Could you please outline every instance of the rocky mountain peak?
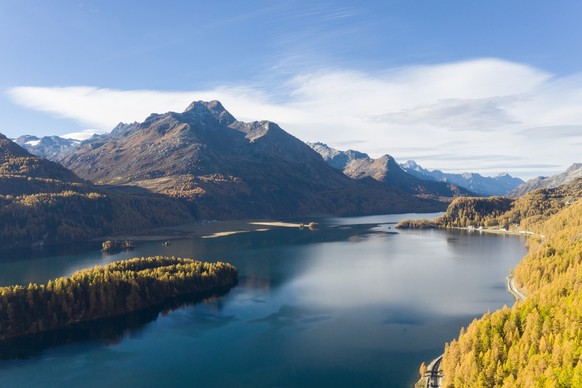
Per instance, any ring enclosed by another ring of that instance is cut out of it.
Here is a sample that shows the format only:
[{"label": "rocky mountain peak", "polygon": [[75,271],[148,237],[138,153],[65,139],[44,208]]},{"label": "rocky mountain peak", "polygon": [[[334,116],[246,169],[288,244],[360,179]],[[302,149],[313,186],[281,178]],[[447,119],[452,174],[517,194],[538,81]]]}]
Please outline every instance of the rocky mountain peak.
[{"label": "rocky mountain peak", "polygon": [[196,112],[201,113],[215,112],[219,113],[227,111],[220,102],[216,100],[206,101],[199,100],[197,101],[193,101],[183,112]]},{"label": "rocky mountain peak", "polygon": [[411,160],[409,160],[401,165],[403,166],[401,167],[405,168],[412,169],[416,170],[420,168],[419,167],[418,165],[415,161]]},{"label": "rocky mountain peak", "polygon": [[342,151],[330,147],[326,144],[321,142],[311,143],[305,143],[315,151],[320,154],[323,159],[330,165],[336,169],[341,170],[347,167],[347,165],[356,160],[370,159],[368,155],[364,153],[352,150]]},{"label": "rocky mountain peak", "polygon": [[392,168],[396,168],[401,169],[401,168],[396,161],[391,155],[387,154],[384,155],[377,159],[380,160],[388,167]]},{"label": "rocky mountain peak", "polygon": [[[122,136],[126,135],[135,129],[139,126],[139,122],[134,122],[129,124],[121,122],[115,126],[112,130],[110,134],[116,136]],[[95,138],[100,136],[99,135],[94,135],[91,139]],[[102,137],[107,135],[101,135],[101,137]]]},{"label": "rocky mountain peak", "polygon": [[216,100],[210,101],[195,101],[190,104],[185,110],[182,114],[193,116],[198,119],[213,118],[219,122],[219,123],[227,126],[237,121],[223,106],[220,102]]}]

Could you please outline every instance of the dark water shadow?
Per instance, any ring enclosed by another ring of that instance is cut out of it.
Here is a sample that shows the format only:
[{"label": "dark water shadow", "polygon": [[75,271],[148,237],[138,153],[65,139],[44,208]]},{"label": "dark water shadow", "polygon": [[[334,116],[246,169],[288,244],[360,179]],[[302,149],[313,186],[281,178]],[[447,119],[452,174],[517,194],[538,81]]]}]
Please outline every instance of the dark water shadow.
[{"label": "dark water shadow", "polygon": [[79,323],[69,327],[0,341],[0,360],[6,360],[29,359],[39,357],[47,349],[85,341],[94,341],[107,346],[120,344],[124,339],[138,335],[146,328],[149,323],[156,321],[160,314],[165,315],[173,311],[193,306],[200,303],[213,301],[227,294],[232,287],[225,287],[215,291],[188,295],[171,299],[160,305],[150,307],[124,315]]},{"label": "dark water shadow", "polygon": [[71,243],[72,242],[65,242],[57,244],[53,244],[41,247],[36,247],[4,248],[0,249],[0,263],[5,263],[47,257],[53,257],[67,255],[76,255],[91,251],[99,251],[101,248],[101,240],[97,241],[83,241]]}]

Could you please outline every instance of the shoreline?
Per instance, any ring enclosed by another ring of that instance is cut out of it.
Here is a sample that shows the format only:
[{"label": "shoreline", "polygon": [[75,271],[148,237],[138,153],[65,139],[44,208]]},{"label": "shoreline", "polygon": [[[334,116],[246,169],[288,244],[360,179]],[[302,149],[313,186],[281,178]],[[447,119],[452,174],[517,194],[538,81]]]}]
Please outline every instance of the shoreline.
[{"label": "shoreline", "polygon": [[519,230],[509,230],[489,228],[462,227],[453,227],[449,228],[443,228],[446,229],[451,229],[464,230],[470,232],[476,232],[492,234],[501,235],[526,236],[527,237],[536,235],[531,231]]},{"label": "shoreline", "polygon": [[92,241],[115,240],[150,241],[175,240],[185,238],[216,238],[243,233],[268,231],[275,228],[301,228],[302,224],[270,220],[266,221],[246,220],[222,220],[218,221],[199,221],[173,226],[163,227],[157,228],[145,233],[133,235],[129,234],[106,236],[94,239]]}]

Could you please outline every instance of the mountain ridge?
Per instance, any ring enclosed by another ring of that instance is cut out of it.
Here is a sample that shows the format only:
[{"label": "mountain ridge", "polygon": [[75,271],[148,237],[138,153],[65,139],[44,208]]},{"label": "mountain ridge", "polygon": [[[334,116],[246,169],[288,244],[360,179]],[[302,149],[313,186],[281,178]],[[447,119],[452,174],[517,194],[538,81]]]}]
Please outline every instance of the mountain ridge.
[{"label": "mountain ridge", "polygon": [[440,182],[423,180],[405,172],[398,164],[393,157],[387,154],[375,159],[364,153],[352,150],[342,151],[332,148],[323,143],[319,142],[317,143],[308,143],[308,145],[318,152],[329,165],[342,172],[348,177],[359,180],[368,177],[408,193],[415,195],[432,198],[450,198],[462,195],[474,195],[474,193],[458,186]]},{"label": "mountain ridge", "polygon": [[570,182],[582,176],[582,163],[573,163],[567,170],[562,173],[547,177],[539,177],[531,179],[517,187],[507,195],[511,197],[520,197],[534,190],[542,188],[554,188]]},{"label": "mountain ridge", "polygon": [[493,177],[485,177],[477,173],[463,173],[459,174],[445,173],[439,170],[429,170],[425,169],[413,161],[410,160],[400,165],[405,171],[422,179],[427,179],[444,182],[448,182],[465,188],[481,195],[492,196],[506,195],[524,181],[519,178],[513,177],[505,172]]},{"label": "mountain ridge", "polygon": [[235,218],[289,216],[308,214],[364,214],[421,210],[441,210],[443,205],[435,201],[412,197],[403,191],[371,181],[356,181],[347,177],[324,162],[318,153],[271,121],[258,121],[247,123],[236,120],[218,101],[194,101],[182,113],[172,112],[151,115],[122,134],[114,134],[98,144],[86,144],[67,156],[62,163],[84,178],[99,184],[122,184],[137,185],[153,191],[188,200],[195,214],[202,218]]},{"label": "mountain ridge", "polygon": [[[506,195],[509,191],[514,189],[520,184],[524,183],[521,179],[512,177],[508,174],[500,174],[494,177],[485,177],[475,173],[450,174],[437,170],[431,170],[425,169],[413,161],[399,164],[404,171],[422,180],[449,183],[466,189],[479,195]],[[52,136],[39,137],[32,135],[25,135],[13,140],[18,144],[33,154],[58,163],[79,148],[84,147],[99,148],[109,137],[125,136],[136,128],[140,123],[134,122],[129,124],[119,123],[110,133],[95,135],[91,138],[83,141]],[[335,169],[343,170],[346,165],[355,160],[366,159],[372,159],[368,154],[350,149],[343,151],[336,150],[321,142],[312,143],[306,142],[312,149],[321,154],[325,161]],[[226,116],[227,124],[237,121],[232,115]],[[154,120],[162,115],[152,114],[146,120]],[[221,103],[220,105],[215,105],[215,109],[224,109]],[[192,104],[182,113],[193,109]],[[220,117],[221,112],[217,112]]]},{"label": "mountain ridge", "polygon": [[23,135],[14,140],[14,142],[31,153],[37,156],[56,162],[60,161],[60,160],[80,146],[81,141],[72,139],[68,139],[57,136],[45,136],[40,138],[32,135]]}]

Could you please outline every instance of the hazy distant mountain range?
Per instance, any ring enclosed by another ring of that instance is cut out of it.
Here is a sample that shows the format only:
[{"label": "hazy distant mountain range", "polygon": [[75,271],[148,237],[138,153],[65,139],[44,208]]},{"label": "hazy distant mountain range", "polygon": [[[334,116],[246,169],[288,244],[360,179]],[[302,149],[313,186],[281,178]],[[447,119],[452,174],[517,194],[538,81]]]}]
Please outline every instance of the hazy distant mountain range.
[{"label": "hazy distant mountain range", "polygon": [[404,171],[396,162],[392,156],[386,155],[376,159],[370,158],[367,154],[353,150],[341,151],[332,148],[323,143],[306,143],[321,155],[328,164],[336,169],[341,171],[347,176],[354,179],[358,179],[371,178],[389,185],[411,194],[432,197],[441,197],[470,196],[475,194],[464,188],[444,182],[437,182],[432,180],[420,179]]},{"label": "hazy distant mountain range", "polygon": [[30,135],[23,135],[14,140],[14,142],[31,153],[37,156],[53,161],[57,162],[59,161],[79,147],[81,142],[78,140],[62,138],[58,136],[46,136],[41,138]]},{"label": "hazy distant mountain range", "polygon": [[548,177],[538,177],[527,181],[519,186],[509,193],[509,196],[514,197],[519,197],[531,191],[541,188],[554,188],[571,182],[578,178],[582,177],[582,163],[573,163],[565,172]]},{"label": "hazy distant mountain range", "polygon": [[307,143],[316,151],[333,167],[343,171],[347,175],[353,178],[360,178],[364,176],[370,176],[378,180],[382,180],[401,188],[408,187],[417,187],[417,190],[437,191],[447,196],[447,188],[456,194],[468,195],[472,193],[485,196],[506,194],[524,182],[505,173],[495,177],[484,177],[477,173],[450,174],[444,173],[438,170],[430,171],[411,161],[398,165],[390,155],[385,155],[377,159],[370,158],[367,154],[353,150],[341,151],[332,148],[323,143]]},{"label": "hazy distant mountain range", "polygon": [[511,191],[525,182],[519,178],[513,177],[506,173],[500,174],[493,177],[485,177],[477,173],[466,172],[461,174],[445,173],[439,170],[435,170],[431,171],[423,168],[413,161],[408,161],[400,165],[406,172],[419,178],[451,183],[465,188],[478,194],[486,196],[501,196],[506,195]]}]

